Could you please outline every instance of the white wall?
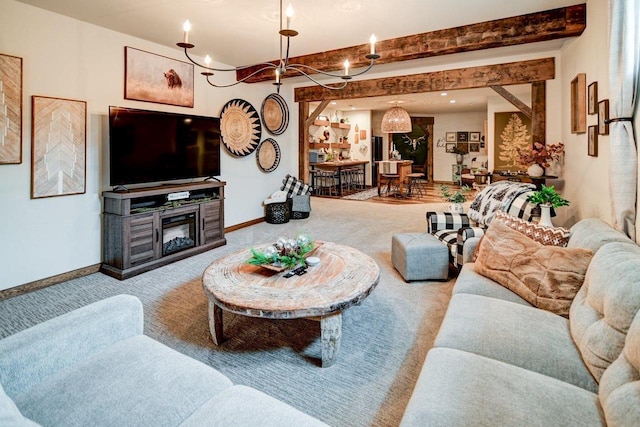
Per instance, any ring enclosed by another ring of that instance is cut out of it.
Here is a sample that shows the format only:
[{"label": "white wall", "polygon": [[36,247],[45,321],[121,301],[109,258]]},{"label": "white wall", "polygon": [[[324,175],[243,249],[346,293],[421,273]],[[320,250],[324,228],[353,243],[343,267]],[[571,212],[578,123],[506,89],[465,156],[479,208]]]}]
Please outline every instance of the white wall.
[{"label": "white wall", "polygon": [[[487,117],[486,112],[482,111],[478,112],[469,112],[450,114],[442,114],[428,115],[434,118],[434,170],[433,178],[435,182],[452,182],[452,165],[456,163],[456,154],[446,153],[446,132],[454,132],[458,131],[477,132],[484,134],[484,122]],[[471,166],[471,159],[476,156],[481,155],[486,155],[486,144],[484,149],[481,148],[479,153],[471,153],[464,157],[464,164]]]},{"label": "white wall", "polygon": [[[562,195],[572,203],[569,207],[559,209],[556,224],[571,225],[584,217],[597,217],[609,223],[612,223],[609,180],[609,136],[598,135],[598,157],[587,156],[587,133],[573,135],[570,131],[570,82],[579,73],[586,73],[586,85],[594,81],[598,81],[598,96],[600,100],[609,98],[608,59],[609,52],[608,35],[608,2],[604,0],[590,0],[587,4],[587,27],[581,37],[570,41],[562,48],[559,74],[563,83],[561,88],[562,106],[560,113],[562,118],[561,139],[565,144],[564,176],[566,180]],[[597,124],[597,115],[587,115],[587,126]]]},{"label": "white wall", "polygon": [[[195,78],[195,107],[187,108],[124,100],[124,45],[182,60],[184,56],[180,50],[161,46],[9,0],[0,0],[0,53],[23,57],[23,84],[22,165],[0,165],[0,192],[2,207],[0,211],[0,290],[100,263],[101,259],[101,191],[108,190],[106,147],[108,131],[105,127],[109,105],[210,116],[218,116],[223,105],[230,99],[241,98],[250,102],[259,111],[265,97],[273,88],[272,84],[242,85],[227,89],[211,88],[196,70]],[[87,165],[85,194],[37,199],[30,199],[31,155],[31,95],[38,95],[83,100],[87,102]],[[279,188],[281,179],[288,173],[297,174],[297,107],[289,101],[291,125],[284,134],[275,138],[281,146],[282,159],[277,171],[266,175],[257,168],[255,154],[240,158],[231,157],[223,147],[221,158],[222,179],[227,182],[225,208],[225,227],[263,217],[262,200]],[[287,100],[292,100],[292,89],[284,87],[283,94]],[[176,41],[182,37],[179,27],[176,31]],[[271,135],[263,131],[263,139]]]}]

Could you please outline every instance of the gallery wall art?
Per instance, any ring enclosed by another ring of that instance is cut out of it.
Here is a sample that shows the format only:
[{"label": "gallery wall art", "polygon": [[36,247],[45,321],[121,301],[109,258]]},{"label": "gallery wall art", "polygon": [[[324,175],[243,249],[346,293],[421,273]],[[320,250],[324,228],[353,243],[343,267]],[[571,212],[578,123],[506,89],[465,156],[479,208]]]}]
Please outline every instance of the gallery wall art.
[{"label": "gallery wall art", "polygon": [[180,106],[189,107],[194,107],[194,68],[192,64],[126,46],[125,51],[125,99],[135,100]]},{"label": "gallery wall art", "polygon": [[22,58],[0,54],[0,164],[18,164],[22,163]]},{"label": "gallery wall art", "polygon": [[86,171],[86,102],[82,101],[38,96],[32,96],[32,167],[31,198],[39,198],[85,193]]}]

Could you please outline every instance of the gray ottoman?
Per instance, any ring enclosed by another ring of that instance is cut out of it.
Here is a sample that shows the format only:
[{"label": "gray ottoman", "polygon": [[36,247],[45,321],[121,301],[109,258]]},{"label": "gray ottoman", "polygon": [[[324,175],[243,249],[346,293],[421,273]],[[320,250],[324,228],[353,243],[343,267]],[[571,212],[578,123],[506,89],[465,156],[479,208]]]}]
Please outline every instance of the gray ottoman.
[{"label": "gray ottoman", "polygon": [[392,239],[391,257],[393,265],[403,277],[405,281],[418,280],[445,280],[448,278],[449,260],[448,249],[446,245],[435,237],[428,233],[404,233],[402,234],[393,234]]}]

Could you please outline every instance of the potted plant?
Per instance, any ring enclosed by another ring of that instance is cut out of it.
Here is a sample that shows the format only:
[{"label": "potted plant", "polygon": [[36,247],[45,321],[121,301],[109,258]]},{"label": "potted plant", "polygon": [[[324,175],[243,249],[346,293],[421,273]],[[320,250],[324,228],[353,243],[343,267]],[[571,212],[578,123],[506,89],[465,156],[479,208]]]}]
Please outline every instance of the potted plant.
[{"label": "potted plant", "polygon": [[545,145],[539,142],[535,142],[531,151],[523,152],[519,150],[520,160],[521,165],[528,167],[527,171],[528,175],[536,177],[544,175],[545,170],[543,169],[550,167],[550,162],[553,160],[560,160],[561,156],[564,152],[564,144],[560,142],[556,144]]},{"label": "potted plant", "polygon": [[527,199],[529,202],[538,204],[541,209],[541,216],[539,224],[545,226],[553,227],[551,220],[550,210],[553,206],[554,209],[564,206],[569,206],[570,202],[559,195],[553,186],[548,186],[542,185],[541,189],[532,193]]},{"label": "potted plant", "polygon": [[455,154],[456,154],[456,161],[459,165],[463,163],[464,158],[468,153],[466,149],[456,146],[455,146],[451,152]]},{"label": "potted plant", "polygon": [[471,188],[467,186],[463,186],[458,190],[452,192],[448,186],[444,185],[440,185],[440,189],[441,197],[446,201],[450,203],[449,207],[450,213],[463,213],[463,208],[462,203],[466,202],[466,194],[470,192]]}]

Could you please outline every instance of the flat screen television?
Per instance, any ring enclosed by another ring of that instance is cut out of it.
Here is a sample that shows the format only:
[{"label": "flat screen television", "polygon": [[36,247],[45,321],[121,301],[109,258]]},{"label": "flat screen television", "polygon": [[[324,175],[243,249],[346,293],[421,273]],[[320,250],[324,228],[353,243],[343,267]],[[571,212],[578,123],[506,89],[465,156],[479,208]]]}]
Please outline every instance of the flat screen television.
[{"label": "flat screen television", "polygon": [[114,186],[158,182],[214,176],[220,175],[220,118],[151,111],[128,108],[109,106],[109,131],[110,185]]}]

